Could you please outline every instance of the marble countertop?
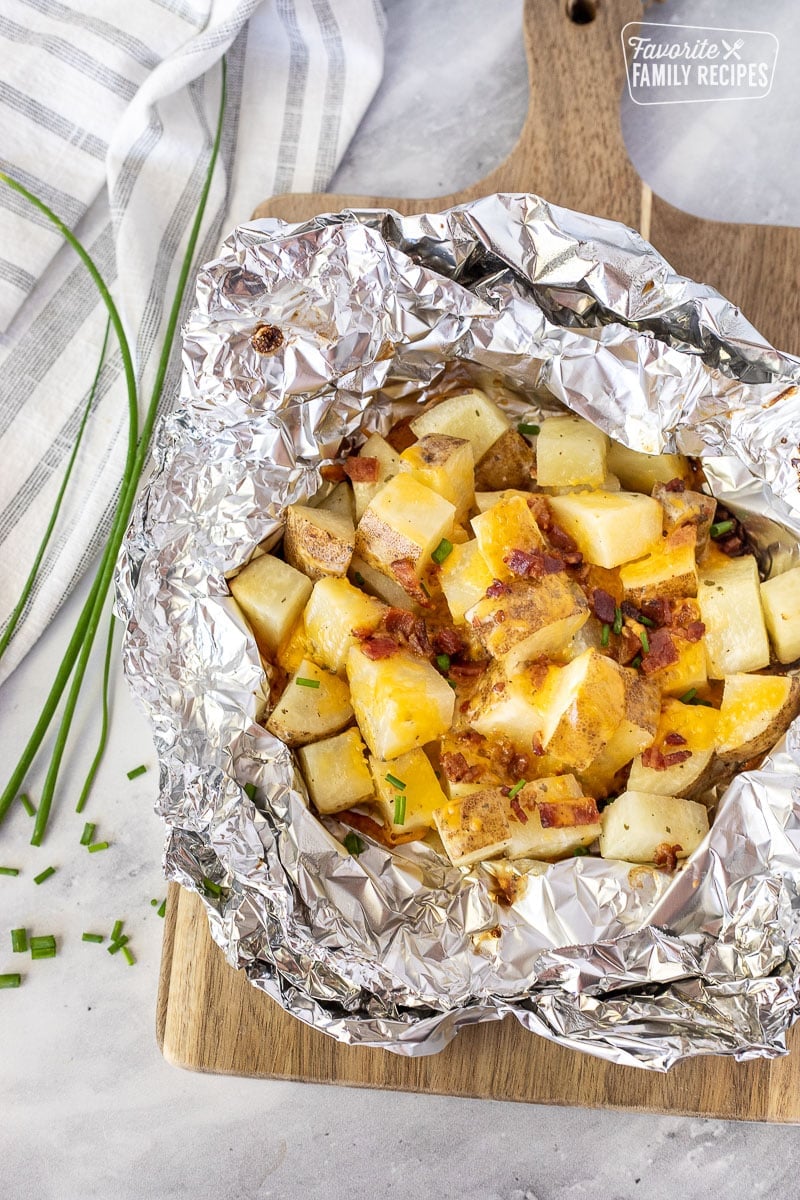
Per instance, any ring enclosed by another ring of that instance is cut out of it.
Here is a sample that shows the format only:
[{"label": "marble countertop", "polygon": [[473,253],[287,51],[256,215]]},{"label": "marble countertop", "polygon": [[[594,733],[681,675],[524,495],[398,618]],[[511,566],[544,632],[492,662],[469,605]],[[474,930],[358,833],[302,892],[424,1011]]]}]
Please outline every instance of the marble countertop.
[{"label": "marble countertop", "polygon": [[[20,925],[58,937],[59,956],[37,963],[11,954],[7,932],[0,931],[0,972],[23,970],[26,986],[1,998],[0,1079],[4,1101],[0,1132],[0,1193],[9,1200],[165,1200],[199,1194],[218,1200],[384,1196],[449,1200],[625,1200],[720,1195],[727,1200],[764,1195],[781,1200],[797,1194],[792,1154],[800,1145],[800,1130],[728,1122],[469,1101],[187,1074],[166,1065],[155,1046],[154,1016],[162,924],[150,902],[166,893],[161,871],[162,830],[153,810],[157,781],[149,730],[117,672],[110,745],[85,817],[70,811],[94,746],[97,705],[88,702],[77,724],[79,749],[70,756],[61,803],[44,849],[28,846],[30,819],[18,806],[3,829],[2,864],[21,868],[19,879],[0,878],[0,904],[4,930]],[[385,82],[333,182],[337,190],[431,195],[483,176],[510,148],[524,118],[527,70],[519,36],[520,0],[494,5],[490,23],[483,0],[455,0],[433,19],[423,0],[391,0]],[[86,590],[79,588],[40,643],[0,691],[4,767],[22,743]],[[753,178],[745,196],[731,184],[713,214],[749,220],[760,200],[769,219],[798,223],[797,189],[783,188],[776,217]],[[80,941],[83,930],[106,932],[123,917],[136,964]],[[699,210],[716,201],[689,171],[667,198]],[[693,17],[730,26],[730,6],[706,0],[691,5]],[[90,856],[78,843],[85,818],[97,823],[97,837],[112,843],[108,851]],[[654,165],[652,113],[647,128],[628,130],[630,143]],[[86,687],[91,702],[100,692],[100,668],[96,665]],[[38,888],[32,876],[49,864],[58,870]],[[150,770],[132,782],[125,773],[141,762]],[[789,28],[789,3],[773,1]],[[686,11],[686,3],[665,5],[664,12]]]}]

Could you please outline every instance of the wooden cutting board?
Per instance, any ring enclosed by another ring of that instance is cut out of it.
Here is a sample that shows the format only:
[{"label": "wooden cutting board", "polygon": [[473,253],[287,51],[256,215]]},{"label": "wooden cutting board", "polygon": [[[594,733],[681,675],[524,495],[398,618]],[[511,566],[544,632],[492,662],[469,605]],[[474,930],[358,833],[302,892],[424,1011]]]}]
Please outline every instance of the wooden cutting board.
[{"label": "wooden cutting board", "polygon": [[[698,1059],[681,1064],[666,1076],[613,1065],[558,1046],[525,1032],[513,1019],[466,1028],[440,1055],[409,1060],[383,1051],[343,1046],[301,1024],[250,985],[243,973],[230,969],[210,937],[200,900],[173,885],[169,893],[157,1015],[157,1037],[167,1061],[194,1070],[469,1096],[800,1123],[800,1032],[789,1035],[796,1052],[787,1058],[739,1065],[728,1059]],[[639,228],[678,271],[710,283],[736,302],[757,328],[782,350],[800,352],[800,293],[796,281],[796,264],[800,259],[800,229],[713,223],[684,214],[653,195],[631,166],[620,132],[619,105],[625,81],[620,35],[623,26],[642,17],[640,0],[526,0],[524,23],[530,78],[530,108],[518,143],[508,159],[483,180],[459,193],[421,200],[343,195],[283,195],[267,200],[255,213],[294,220],[349,207],[393,207],[401,212],[434,211],[496,191],[534,191],[560,205],[616,219]]]}]

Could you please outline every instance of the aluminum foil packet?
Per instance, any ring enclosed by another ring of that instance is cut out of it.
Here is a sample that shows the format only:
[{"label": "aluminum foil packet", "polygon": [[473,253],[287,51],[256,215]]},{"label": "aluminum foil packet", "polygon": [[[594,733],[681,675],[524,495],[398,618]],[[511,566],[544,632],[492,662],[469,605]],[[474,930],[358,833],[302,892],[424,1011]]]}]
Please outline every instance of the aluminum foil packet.
[{"label": "aluminum foil packet", "polygon": [[[800,361],[774,350],[716,290],[681,277],[638,234],[622,225],[556,207],[531,194],[495,195],[440,213],[407,217],[391,211],[348,211],[293,225],[271,218],[238,227],[198,277],[195,307],[184,330],[181,401],[156,436],[154,469],[135,509],[116,576],[118,610],[126,622],[124,663],[131,687],[152,721],[162,771],[158,810],[167,825],[166,876],[203,895],[213,936],[231,963],[296,1017],[341,1040],[416,1056],[438,1051],[465,1025],[512,1015],[531,1032],[619,1063],[661,1070],[690,1055],[775,1056],[786,1052],[785,1033],[797,1017],[800,980],[800,731],[796,724],[759,769],[740,774],[724,792],[708,839],[675,875],[584,856],[529,870],[484,863],[466,875],[419,842],[390,852],[372,842],[357,858],[342,849],[343,826],[312,814],[291,752],[260,726],[266,670],[226,584],[226,574],[279,540],[284,506],[312,497],[321,486],[320,467],[426,400],[451,364],[461,363],[488,387],[502,379],[506,410],[523,421],[566,406],[634,449],[700,455],[713,492],[745,522],[768,573],[800,561]],[[266,340],[252,337],[260,324],[272,327]]]}]

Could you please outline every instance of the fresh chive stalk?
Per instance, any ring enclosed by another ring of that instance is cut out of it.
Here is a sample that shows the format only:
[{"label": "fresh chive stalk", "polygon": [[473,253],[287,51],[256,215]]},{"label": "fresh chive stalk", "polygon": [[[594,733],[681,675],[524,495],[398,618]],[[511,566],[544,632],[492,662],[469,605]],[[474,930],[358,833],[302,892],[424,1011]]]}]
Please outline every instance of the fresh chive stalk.
[{"label": "fresh chive stalk", "polygon": [[540,427],[538,424],[526,423],[522,422],[517,425],[517,429],[519,433],[525,436],[537,436],[540,432]]},{"label": "fresh chive stalk", "polygon": [[141,764],[127,772],[127,778],[131,781],[146,773],[147,769],[146,765]]},{"label": "fresh chive stalk", "polygon": [[733,519],[728,519],[711,525],[709,533],[711,538],[716,539],[732,531],[736,525]]},{"label": "fresh chive stalk", "polygon": [[589,852],[587,847],[583,846],[577,846],[573,852],[573,856],[577,857],[582,856],[586,856]]},{"label": "fresh chive stalk", "polygon": [[442,565],[445,560],[449,557],[453,550],[453,543],[446,538],[442,538],[440,542],[431,554],[431,558],[438,565]]},{"label": "fresh chive stalk", "polygon": [[31,936],[29,942],[31,951],[55,947],[56,941],[54,934]]},{"label": "fresh chive stalk", "polygon": [[320,680],[306,678],[304,677],[297,677],[295,681],[296,685],[312,689],[320,689]]},{"label": "fresh chive stalk", "polygon": [[33,817],[36,815],[36,809],[32,803],[27,793],[21,793],[18,798],[28,816]]},{"label": "fresh chive stalk", "polygon": [[355,832],[349,832],[344,839],[343,844],[350,854],[357,857],[363,852],[365,846],[361,838]]},{"label": "fresh chive stalk", "polygon": [[110,954],[115,954],[127,944],[130,939],[128,935],[122,935],[115,939],[112,939],[107,951]]},{"label": "fresh chive stalk", "polygon": [[681,703],[687,704],[691,704],[697,694],[697,689],[693,687],[694,688],[689,689],[686,693],[679,698]]},{"label": "fresh chive stalk", "polygon": [[639,613],[638,618],[639,623],[645,626],[651,628],[655,626],[655,622],[643,614]]},{"label": "fresh chive stalk", "polygon": [[513,799],[516,797],[526,784],[526,780],[521,779],[509,790],[508,797],[509,799]]},{"label": "fresh chive stalk", "polygon": [[206,892],[215,897],[218,897],[222,895],[223,889],[221,885],[207,877],[202,877],[202,884]]},{"label": "fresh chive stalk", "polygon": [[5,974],[0,974],[0,989],[20,988],[21,984],[21,977],[19,973],[7,973]]},{"label": "fresh chive stalk", "polygon": [[353,577],[355,582],[358,587],[364,587],[365,581],[363,574],[359,571],[355,571]]},{"label": "fresh chive stalk", "polygon": [[87,822],[84,827],[79,844],[85,846],[90,845],[96,829],[96,824]]},{"label": "fresh chive stalk", "polygon": [[109,626],[106,643],[101,695],[101,725],[95,754],[84,781],[75,811],[79,814],[83,811],[104,755],[107,742],[109,727],[110,699],[110,676],[113,644],[115,629],[115,618],[112,611],[109,620]]},{"label": "fresh chive stalk", "polygon": [[99,944],[103,943],[105,939],[105,935],[89,932],[84,932],[82,935],[82,940],[83,942]]},{"label": "fresh chive stalk", "polygon": [[404,791],[407,785],[406,783],[390,773],[387,773],[385,777],[386,781],[390,783],[394,787],[402,791]]},{"label": "fresh chive stalk", "polygon": [[630,665],[632,669],[637,669],[641,664],[642,658],[642,654],[637,654],[631,662]]},{"label": "fresh chive stalk", "polygon": [[11,929],[11,934],[12,952],[17,953],[23,953],[27,951],[28,947],[28,942],[27,931],[25,928]]},{"label": "fresh chive stalk", "polygon": [[406,808],[406,796],[401,794],[395,795],[394,816],[394,824],[401,826],[405,824]]},{"label": "fresh chive stalk", "polygon": [[104,851],[108,849],[110,844],[107,840],[90,844],[87,847],[89,853],[92,854]]},{"label": "fresh chive stalk", "polygon": [[0,876],[6,876],[15,877],[19,875],[21,871],[17,868],[9,867],[0,867]]},{"label": "fresh chive stalk", "polygon": [[56,868],[49,866],[42,871],[38,875],[34,877],[34,883],[39,886],[54,874],[55,874]]}]

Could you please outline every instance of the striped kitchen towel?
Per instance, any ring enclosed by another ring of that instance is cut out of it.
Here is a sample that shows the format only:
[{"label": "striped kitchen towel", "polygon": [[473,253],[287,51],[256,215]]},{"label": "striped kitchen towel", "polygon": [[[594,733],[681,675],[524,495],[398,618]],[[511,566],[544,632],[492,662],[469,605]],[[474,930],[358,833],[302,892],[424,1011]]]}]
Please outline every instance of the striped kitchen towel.
[{"label": "striped kitchen towel", "polygon": [[[143,406],[153,385],[168,313],[209,159],[219,103],[222,54],[228,62],[223,142],[199,243],[198,262],[211,258],[228,227],[248,218],[257,202],[276,192],[323,190],[376,90],[382,72],[384,17],[377,0],[5,0],[0,8],[0,167],[48,203],[80,237],[111,288],[132,347]],[[17,601],[55,500],[99,363],[107,316],[87,272],[42,215],[0,183],[0,632]],[[93,560],[108,533],[126,452],[126,394],[119,352],[112,335],[99,376],[91,415],[62,512],[45,555],[34,591],[0,666],[0,682],[23,657]],[[165,405],[175,394],[180,366],[176,347],[163,390]]]}]

